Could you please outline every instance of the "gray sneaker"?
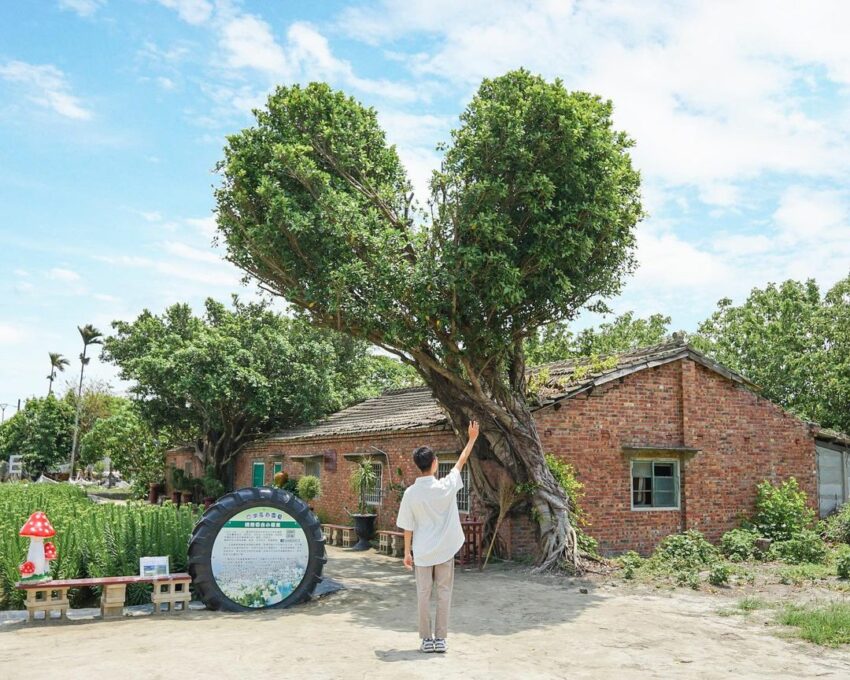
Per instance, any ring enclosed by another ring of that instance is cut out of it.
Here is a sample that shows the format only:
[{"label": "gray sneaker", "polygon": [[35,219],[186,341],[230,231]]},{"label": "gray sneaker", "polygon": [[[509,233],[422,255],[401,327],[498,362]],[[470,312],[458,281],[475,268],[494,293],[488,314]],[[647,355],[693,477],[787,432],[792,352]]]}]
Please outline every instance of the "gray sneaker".
[{"label": "gray sneaker", "polygon": [[445,653],[447,650],[447,643],[446,639],[438,638],[433,640],[433,651],[437,653]]},{"label": "gray sneaker", "polygon": [[424,653],[433,653],[435,650],[435,641],[431,638],[421,639],[420,651]]}]

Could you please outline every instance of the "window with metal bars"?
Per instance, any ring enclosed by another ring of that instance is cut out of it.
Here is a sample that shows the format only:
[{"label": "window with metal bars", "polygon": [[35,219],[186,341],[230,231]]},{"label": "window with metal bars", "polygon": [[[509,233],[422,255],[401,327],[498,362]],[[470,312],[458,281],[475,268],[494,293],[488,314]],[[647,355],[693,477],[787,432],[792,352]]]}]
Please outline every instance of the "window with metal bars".
[{"label": "window with metal bars", "polygon": [[[461,478],[463,482],[463,488],[457,493],[457,503],[459,512],[464,513],[469,513],[470,506],[469,485],[469,469],[467,465],[461,471]],[[449,474],[457,461],[441,461],[438,465],[438,478],[442,478]]]}]

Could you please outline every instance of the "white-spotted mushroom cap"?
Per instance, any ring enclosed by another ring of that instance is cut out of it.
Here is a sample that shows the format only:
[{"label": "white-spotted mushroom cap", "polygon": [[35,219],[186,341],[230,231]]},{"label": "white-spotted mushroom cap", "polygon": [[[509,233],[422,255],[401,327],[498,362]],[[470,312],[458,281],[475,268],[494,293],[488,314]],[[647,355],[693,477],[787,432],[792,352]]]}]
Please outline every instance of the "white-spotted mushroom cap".
[{"label": "white-spotted mushroom cap", "polygon": [[57,559],[57,551],[55,545],[51,542],[45,542],[44,547],[45,559],[49,561]]},{"label": "white-spotted mushroom cap", "polygon": [[44,512],[38,511],[32,514],[20,531],[18,535],[33,538],[48,538],[55,535],[55,531]]}]

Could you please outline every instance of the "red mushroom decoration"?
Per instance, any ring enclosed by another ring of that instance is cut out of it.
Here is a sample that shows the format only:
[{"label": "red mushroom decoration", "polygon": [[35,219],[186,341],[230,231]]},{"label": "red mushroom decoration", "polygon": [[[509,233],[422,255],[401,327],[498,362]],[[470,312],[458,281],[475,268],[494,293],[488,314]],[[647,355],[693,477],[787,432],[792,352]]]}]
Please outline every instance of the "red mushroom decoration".
[{"label": "red mushroom decoration", "polygon": [[22,578],[26,579],[27,578],[32,576],[35,571],[35,567],[34,563],[30,561],[25,561],[19,568]]},{"label": "red mushroom decoration", "polygon": [[[30,538],[30,545],[27,557],[27,561],[21,568],[22,580],[30,582],[35,581],[50,580],[45,552],[44,539],[55,536],[55,531],[44,512],[38,511],[32,514],[20,531],[19,535]],[[33,564],[33,572],[28,575],[23,575],[23,568],[28,564]],[[53,547],[53,553],[55,558],[55,547]]]},{"label": "red mushroom decoration", "polygon": [[50,542],[45,542],[44,545],[45,558],[48,562],[56,559],[58,554],[56,548],[54,544]]}]

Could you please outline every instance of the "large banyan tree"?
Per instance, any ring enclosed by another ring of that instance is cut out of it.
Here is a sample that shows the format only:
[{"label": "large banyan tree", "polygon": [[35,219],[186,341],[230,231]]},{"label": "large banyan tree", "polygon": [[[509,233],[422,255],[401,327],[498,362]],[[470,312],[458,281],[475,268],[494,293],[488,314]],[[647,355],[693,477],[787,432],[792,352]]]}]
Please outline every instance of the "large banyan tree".
[{"label": "large banyan tree", "polygon": [[[220,169],[224,180],[216,192],[218,228],[232,262],[318,324],[367,340],[414,367],[446,410],[457,433],[465,433],[469,419],[479,419],[488,455],[531,494],[532,515],[539,524],[540,566],[580,565],[567,497],[546,465],[543,447],[529,407],[523,341],[544,324],[571,319],[581,308],[617,293],[633,265],[634,229],[642,215],[639,174],[631,165],[629,136],[612,128],[612,103],[519,70],[483,82],[443,150],[442,166],[432,174],[427,201],[419,204],[394,146],[388,144],[373,110],[323,83],[279,88],[268,98],[267,109],[256,111],[256,125],[229,137]],[[473,482],[491,508],[496,505],[496,489],[473,458]]]}]

